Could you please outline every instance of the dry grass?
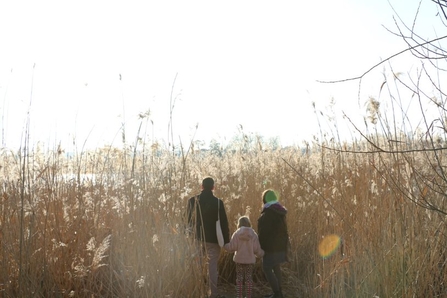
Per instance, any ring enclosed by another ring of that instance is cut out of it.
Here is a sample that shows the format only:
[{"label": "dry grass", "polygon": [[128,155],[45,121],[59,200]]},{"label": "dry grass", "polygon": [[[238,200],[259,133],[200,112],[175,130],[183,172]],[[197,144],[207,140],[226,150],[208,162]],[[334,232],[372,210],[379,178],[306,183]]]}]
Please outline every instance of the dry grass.
[{"label": "dry grass", "polygon": [[[282,203],[287,207],[293,260],[284,267],[285,292],[291,297],[436,297],[445,292],[445,226],[443,217],[416,206],[404,197],[399,187],[412,188],[411,167],[425,167],[417,153],[396,156],[391,154],[349,154],[308,146],[307,152],[297,148],[277,149],[259,143],[253,146],[243,141],[228,150],[209,152],[194,149],[186,156],[158,146],[144,147],[133,156],[133,150],[99,149],[95,152],[85,152],[69,158],[62,151],[43,153],[38,150],[24,153],[26,160],[7,151],[2,154],[2,189],[0,209],[0,292],[3,297],[203,297],[205,286],[194,243],[185,236],[183,218],[187,199],[200,191],[200,180],[206,175],[212,175],[217,181],[216,195],[224,199],[233,232],[236,227],[236,219],[243,214],[249,215],[255,226],[261,207],[260,195],[265,188],[272,187],[279,191]],[[219,269],[223,286],[231,288],[234,281],[234,266],[231,255],[222,252]],[[325,258],[319,255],[317,248],[322,239],[331,233],[341,237],[341,244],[332,256]],[[255,273],[256,291],[261,292],[268,289],[258,262]],[[364,145],[350,144],[357,148]],[[424,190],[428,197],[432,192]]]}]

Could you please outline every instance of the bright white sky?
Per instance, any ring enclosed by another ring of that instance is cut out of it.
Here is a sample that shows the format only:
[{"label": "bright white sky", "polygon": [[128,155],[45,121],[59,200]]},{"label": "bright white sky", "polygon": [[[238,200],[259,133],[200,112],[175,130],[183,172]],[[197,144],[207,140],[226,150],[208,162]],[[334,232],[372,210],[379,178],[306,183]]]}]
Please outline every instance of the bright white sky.
[{"label": "bright white sky", "polygon": [[[300,144],[319,132],[312,102],[322,111],[334,97],[337,111],[345,111],[354,117],[364,112],[364,102],[370,96],[376,96],[382,81],[381,67],[364,82],[359,103],[357,82],[338,84],[320,84],[315,80],[334,80],[357,76],[379,61],[405,48],[403,41],[386,31],[382,25],[394,30],[393,12],[387,0],[252,1],[0,1],[0,110],[3,145],[12,148],[20,147],[30,100],[31,143],[41,142],[47,146],[60,142],[68,148],[74,139],[92,148],[108,144],[121,147],[120,123],[125,123],[127,141],[133,143],[139,122],[138,114],[148,111],[153,124],[144,125],[141,134],[150,143],[153,139],[167,143],[171,89],[176,76],[173,94],[176,98],[173,116],[174,143],[189,144],[198,124],[195,140],[226,142],[238,133],[238,126],[242,125],[245,133],[259,134],[266,138],[279,137],[282,145]],[[424,0],[417,25],[426,26],[427,38],[436,36],[432,25],[438,21],[436,6],[430,0]],[[419,2],[415,0],[389,0],[397,12],[411,24]],[[408,72],[413,62],[394,65],[399,71]]]}]

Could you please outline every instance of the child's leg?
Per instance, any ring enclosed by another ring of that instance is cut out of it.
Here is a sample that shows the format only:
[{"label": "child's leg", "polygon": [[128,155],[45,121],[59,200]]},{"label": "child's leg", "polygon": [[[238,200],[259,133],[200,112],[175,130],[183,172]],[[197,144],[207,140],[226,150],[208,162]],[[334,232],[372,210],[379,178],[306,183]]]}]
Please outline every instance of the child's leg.
[{"label": "child's leg", "polygon": [[244,264],[242,264],[236,263],[236,286],[237,296],[238,298],[242,298],[243,297],[242,295],[244,273]]},{"label": "child's leg", "polygon": [[251,298],[251,294],[253,286],[253,274],[254,264],[248,264],[246,265],[245,266],[245,284],[246,298]]}]

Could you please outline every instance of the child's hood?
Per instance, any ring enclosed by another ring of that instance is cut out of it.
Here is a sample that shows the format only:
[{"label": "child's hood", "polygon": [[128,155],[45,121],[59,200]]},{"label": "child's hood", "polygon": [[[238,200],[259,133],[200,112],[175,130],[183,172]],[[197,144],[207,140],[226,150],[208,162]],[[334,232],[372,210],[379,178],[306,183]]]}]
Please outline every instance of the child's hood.
[{"label": "child's hood", "polygon": [[240,227],[236,232],[237,236],[240,241],[250,241],[256,236],[255,232],[252,228],[248,227]]}]

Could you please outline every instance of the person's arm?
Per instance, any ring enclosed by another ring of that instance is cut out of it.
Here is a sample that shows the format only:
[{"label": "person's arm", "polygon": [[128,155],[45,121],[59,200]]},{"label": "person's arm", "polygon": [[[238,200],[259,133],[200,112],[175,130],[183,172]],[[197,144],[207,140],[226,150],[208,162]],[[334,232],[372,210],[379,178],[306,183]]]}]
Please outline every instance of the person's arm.
[{"label": "person's arm", "polygon": [[261,214],[260,218],[258,220],[258,235],[261,248],[265,250],[266,249],[264,248],[268,246],[269,238],[270,238],[277,233],[272,227],[272,223],[269,220],[266,214],[264,213],[265,214]]},{"label": "person's arm", "polygon": [[194,221],[193,217],[194,213],[194,200],[189,198],[187,207],[186,224],[186,230],[188,234],[194,232],[193,221]]},{"label": "person's arm", "polygon": [[228,243],[230,242],[229,229],[228,219],[226,213],[225,207],[222,200],[220,200],[220,198],[218,203],[220,204],[219,209],[219,213],[221,224],[222,232],[224,239],[224,243]]},{"label": "person's arm", "polygon": [[257,234],[254,241],[254,243],[253,250],[255,255],[260,258],[261,257],[263,257],[265,252],[264,251],[261,247],[260,244]]},{"label": "person's arm", "polygon": [[234,233],[230,241],[224,245],[224,249],[230,253],[236,252],[238,244],[237,238]]}]

